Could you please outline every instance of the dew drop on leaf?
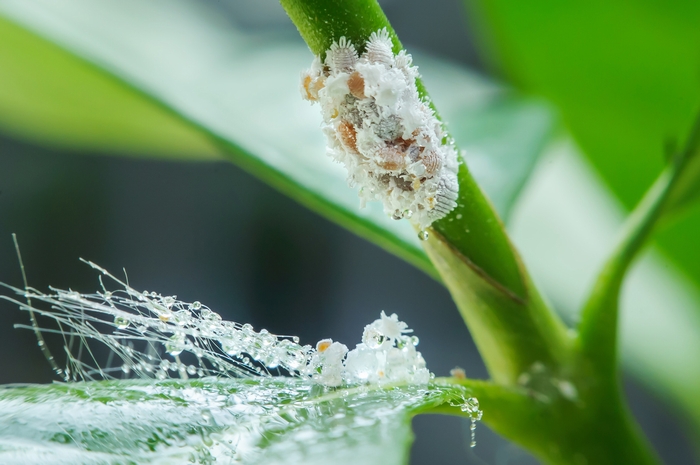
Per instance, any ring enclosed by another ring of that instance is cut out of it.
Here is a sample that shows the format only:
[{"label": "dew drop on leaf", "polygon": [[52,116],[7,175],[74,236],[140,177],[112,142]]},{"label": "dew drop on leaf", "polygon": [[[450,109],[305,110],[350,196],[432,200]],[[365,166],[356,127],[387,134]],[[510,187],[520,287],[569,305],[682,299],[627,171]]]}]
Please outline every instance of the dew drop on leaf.
[{"label": "dew drop on leaf", "polygon": [[129,325],[129,320],[126,318],[122,316],[115,316],[114,321],[115,326],[120,329],[126,329]]}]

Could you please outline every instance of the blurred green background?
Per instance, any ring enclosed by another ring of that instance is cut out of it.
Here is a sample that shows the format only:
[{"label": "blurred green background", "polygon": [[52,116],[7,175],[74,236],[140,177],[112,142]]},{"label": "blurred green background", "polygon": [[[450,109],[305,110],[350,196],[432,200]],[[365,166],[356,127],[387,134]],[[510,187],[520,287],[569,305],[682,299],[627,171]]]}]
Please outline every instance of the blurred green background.
[{"label": "blurred green background", "polygon": [[[19,236],[32,285],[93,289],[97,279],[76,258],[82,256],[115,271],[126,267],[132,284],[205,302],[229,318],[312,341],[325,337],[352,342],[381,309],[397,313],[417,331],[430,369],[441,376],[458,364],[472,377],[487,377],[479,356],[446,291],[428,275],[303,208],[245,172],[251,172],[283,192],[418,265],[426,262],[411,232],[386,222],[377,208],[361,212],[339,169],[325,160],[318,115],[298,97],[298,74],[312,58],[275,0],[177,1],[0,0],[0,281],[20,283],[9,233]],[[428,88],[467,156],[468,164],[502,213],[537,282],[568,321],[575,321],[577,308],[614,239],[624,212],[631,209],[662,168],[670,146],[681,146],[700,103],[700,3],[691,1],[583,2],[492,0],[387,1],[379,2],[425,76]],[[700,210],[693,201],[700,189],[692,187],[631,277],[625,291],[622,342],[628,392],[635,414],[666,463],[692,463],[692,441],[700,430],[700,297]],[[523,452],[480,427],[478,449],[468,451],[459,420],[419,416],[411,463],[537,463]],[[45,382],[52,378],[31,333],[12,330],[12,322],[24,322],[24,315],[2,302],[0,332],[5,354],[0,382]]]}]

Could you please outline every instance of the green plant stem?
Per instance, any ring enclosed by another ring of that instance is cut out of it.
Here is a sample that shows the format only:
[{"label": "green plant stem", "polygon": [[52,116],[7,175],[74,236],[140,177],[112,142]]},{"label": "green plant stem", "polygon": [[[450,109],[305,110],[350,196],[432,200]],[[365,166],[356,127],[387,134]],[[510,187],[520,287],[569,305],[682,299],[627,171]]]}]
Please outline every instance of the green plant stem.
[{"label": "green plant stem", "polygon": [[[445,218],[433,224],[424,248],[452,295],[472,334],[494,382],[460,381],[483,403],[485,421],[503,435],[528,448],[548,463],[612,465],[623,464],[652,465],[657,462],[631,418],[617,389],[610,389],[611,384],[588,364],[582,363],[574,342],[561,321],[543,301],[530,279],[493,208],[462,162],[458,174],[460,185],[458,207]],[[333,42],[344,36],[352,41],[360,51],[372,32],[386,27],[392,37],[395,53],[402,47],[376,0],[346,0],[341,3],[322,0],[280,0],[314,54],[322,57]],[[563,381],[578,389],[576,395],[565,395],[557,384]],[[443,406],[432,411],[463,415],[459,407]],[[532,375],[540,385],[528,385],[523,379]],[[428,100],[424,87],[418,81],[419,92]]]},{"label": "green plant stem", "polygon": [[[580,464],[613,465],[629,464],[640,465],[656,465],[658,461],[645,443],[636,426],[627,413],[619,399],[607,399],[607,411],[600,412],[590,409],[583,398],[573,402],[563,398],[554,398],[547,402],[538,401],[526,388],[501,386],[486,381],[472,380],[457,380],[453,378],[437,378],[436,382],[464,385],[477,398],[484,413],[483,422],[500,434],[523,445],[546,464]],[[468,413],[464,412],[457,406],[445,404],[431,409],[429,413],[441,413],[469,418]]]},{"label": "green plant stem", "polygon": [[[431,238],[424,246],[444,282],[450,290],[474,336],[493,378],[502,383],[514,383],[518,375],[537,361],[549,364],[568,356],[567,339],[564,326],[556,315],[545,306],[531,283],[517,254],[508,238],[503,225],[492,206],[470,174],[466,164],[462,162],[459,169],[459,191],[458,206],[446,217],[434,223],[429,234]],[[371,33],[384,28],[390,33],[397,53],[401,48],[401,44],[379,6],[375,0],[348,0],[338,3],[321,0],[280,0],[314,54],[322,56],[332,43],[342,37],[348,38],[361,50]],[[419,89],[425,98],[430,98],[419,80]]]},{"label": "green plant stem", "polygon": [[681,178],[686,167],[700,145],[700,117],[697,118],[684,149],[670,160],[668,165],[628,218],[623,228],[622,238],[611,257],[604,266],[582,311],[581,321],[579,325],[579,338],[582,355],[590,360],[598,370],[606,374],[612,379],[616,379],[617,363],[617,346],[620,292],[625,275],[632,262],[648,241],[659,221],[669,209],[677,182]]},{"label": "green plant stem", "polygon": [[[513,294],[525,299],[527,291],[517,256],[510,244],[502,224],[490,203],[474,180],[465,164],[461,163],[458,175],[460,186],[458,205],[448,216],[435,223],[433,227],[479,270]],[[345,36],[361,51],[372,33],[386,27],[394,44],[394,52],[400,51],[403,47],[376,0],[345,0],[341,2],[330,2],[326,0],[280,0],[283,6],[313,53],[323,58],[333,42]],[[422,82],[418,78],[417,85],[420,93],[424,98],[429,99]],[[468,227],[464,226],[465,222],[455,218],[465,218],[469,223]]]},{"label": "green plant stem", "polygon": [[554,370],[572,363],[572,342],[560,320],[546,306],[532,285],[527,299],[520,299],[504,290],[495,282],[486,278],[439,234],[432,234],[425,245],[425,249],[449,290],[472,335],[493,380],[501,385],[515,385],[519,376],[530,369],[532,365],[538,362]]}]

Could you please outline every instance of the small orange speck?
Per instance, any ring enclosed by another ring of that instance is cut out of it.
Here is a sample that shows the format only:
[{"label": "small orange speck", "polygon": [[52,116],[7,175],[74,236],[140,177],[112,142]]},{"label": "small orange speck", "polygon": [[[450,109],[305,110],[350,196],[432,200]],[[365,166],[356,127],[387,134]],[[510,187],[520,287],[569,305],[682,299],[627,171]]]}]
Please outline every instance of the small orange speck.
[{"label": "small orange speck", "polygon": [[324,341],[319,341],[319,342],[316,347],[318,352],[323,352],[327,350],[331,345],[333,341],[327,340],[322,340]]},{"label": "small orange speck", "polygon": [[307,100],[316,100],[312,94],[310,92],[309,88],[312,82],[312,80],[311,76],[307,75],[304,78],[303,83],[303,87],[305,91]]},{"label": "small orange speck", "polygon": [[454,369],[450,370],[450,374],[453,378],[460,379],[466,379],[466,374],[465,370],[459,367],[455,367]]}]

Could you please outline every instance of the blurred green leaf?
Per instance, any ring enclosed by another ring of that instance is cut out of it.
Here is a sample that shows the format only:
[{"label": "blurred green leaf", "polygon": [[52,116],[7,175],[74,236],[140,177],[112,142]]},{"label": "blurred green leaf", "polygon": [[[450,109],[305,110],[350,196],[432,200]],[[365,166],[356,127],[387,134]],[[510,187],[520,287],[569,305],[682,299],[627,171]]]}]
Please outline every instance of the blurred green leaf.
[{"label": "blurred green leaf", "polygon": [[[531,2],[512,0],[470,0],[466,3],[486,22],[480,28],[485,47],[509,77],[522,88],[551,99],[558,107],[566,124],[585,154],[627,209],[631,209],[661,171],[667,159],[667,146],[681,147],[700,108],[700,27],[700,3],[694,0],[667,2],[651,0],[629,2],[536,0]],[[658,244],[696,283],[700,283],[700,248],[696,245],[700,232],[700,209],[694,208],[657,236]],[[697,159],[686,168],[687,173],[681,181],[685,194],[677,198],[678,206],[687,206],[698,197],[700,163]]]},{"label": "blurred green leaf", "polygon": [[[300,70],[308,66],[312,56],[297,36],[242,34],[208,8],[191,1],[161,2],[64,0],[60,2],[37,0],[30,2],[4,0],[0,2],[0,14],[53,43],[44,42],[5,21],[0,26],[10,41],[0,41],[0,53],[16,62],[4,69],[5,95],[24,95],[25,99],[0,98],[0,123],[11,120],[4,128],[39,140],[92,148],[101,143],[109,149],[164,152],[177,145],[172,155],[212,156],[211,144],[216,144],[225,155],[294,198],[433,274],[433,269],[408,223],[390,221],[375,203],[360,211],[356,193],[346,185],[344,170],[326,156],[318,111],[300,99],[297,82]],[[454,122],[459,144],[468,150],[469,160],[505,216],[551,132],[554,117],[545,105],[520,98],[448,63],[421,58],[417,60],[430,85],[436,89],[433,99],[439,104],[445,100],[445,119]],[[142,132],[150,114],[171,132]],[[99,121],[99,132],[83,126],[85,119]],[[118,139],[108,128],[114,119],[116,129],[127,127]],[[102,95],[82,95],[85,88],[105,91]],[[13,118],[18,108],[29,113],[22,119]],[[59,82],[63,84],[56,93],[56,102],[50,101]],[[27,47],[19,53],[14,51],[18,44]],[[24,79],[29,67],[33,80]],[[32,90],[34,85],[44,90],[41,94]]]},{"label": "blurred green leaf", "polygon": [[[298,36],[243,34],[209,8],[193,1],[104,1],[97,3],[86,0],[35,1],[0,0],[0,15],[45,39],[23,33],[6,21],[0,24],[6,37],[14,33],[13,42],[0,41],[0,54],[11,56],[15,48],[60,56],[61,67],[42,68],[49,61],[41,55],[33,62],[31,53],[23,53],[2,71],[9,86],[0,95],[22,95],[26,98],[1,107],[0,123],[8,131],[50,142],[93,148],[101,142],[108,149],[168,151],[177,145],[173,153],[212,154],[211,145],[215,144],[224,155],[292,197],[432,274],[436,273],[407,222],[395,222],[386,217],[376,203],[360,211],[357,195],[346,183],[344,170],[326,156],[318,111],[300,98],[298,88],[299,72],[310,64],[312,56]],[[420,57],[416,59],[433,91],[433,100],[444,109],[443,113],[475,172],[501,213],[505,216],[551,133],[554,119],[547,106],[517,96],[446,62]],[[56,80],[75,85],[61,87],[62,111],[46,110],[48,96],[31,92],[31,83],[22,78],[29,74],[50,92]],[[132,122],[144,114],[156,115],[171,133],[145,132],[134,133]],[[83,130],[83,122],[94,120],[103,129],[97,133]],[[84,88],[102,89],[105,95],[83,96]],[[7,125],[14,111],[25,111],[23,119]],[[124,101],[127,94],[134,106],[126,111]],[[117,144],[111,135],[125,127]],[[59,132],[45,129],[59,123],[64,125]],[[115,130],[102,126],[111,124],[113,118]]]},{"label": "blurred green leaf", "polygon": [[118,80],[97,72],[90,64],[77,60],[71,54],[0,17],[0,121],[3,131],[13,135],[55,145],[86,150],[145,153],[150,155],[210,159],[217,158],[220,151],[203,134]]},{"label": "blurred green leaf", "polygon": [[414,414],[444,405],[463,403],[468,390],[459,386],[435,385],[420,387],[357,388],[327,392],[305,380],[286,378],[269,378],[221,380],[207,378],[193,381],[119,381],[76,383],[4,388],[0,391],[0,461],[5,464],[182,463],[189,461],[201,463],[285,464],[289,463],[326,464],[331,457],[337,463],[379,465],[406,463],[412,438],[410,419]]}]

